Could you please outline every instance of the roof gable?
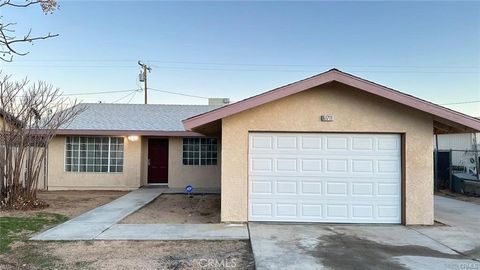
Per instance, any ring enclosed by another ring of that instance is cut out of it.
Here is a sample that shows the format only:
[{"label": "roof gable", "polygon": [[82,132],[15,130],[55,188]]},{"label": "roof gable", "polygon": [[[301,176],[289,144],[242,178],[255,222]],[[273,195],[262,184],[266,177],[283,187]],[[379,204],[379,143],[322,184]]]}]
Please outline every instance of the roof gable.
[{"label": "roof gable", "polygon": [[375,83],[349,74],[336,69],[332,69],[328,71],[300,81],[277,88],[272,90],[243,100],[211,111],[188,118],[182,121],[186,130],[191,130],[195,128],[241,112],[306,90],[331,82],[335,81],[396,102],[427,113],[435,116],[472,129],[480,132],[480,120],[456,111],[441,106]]}]

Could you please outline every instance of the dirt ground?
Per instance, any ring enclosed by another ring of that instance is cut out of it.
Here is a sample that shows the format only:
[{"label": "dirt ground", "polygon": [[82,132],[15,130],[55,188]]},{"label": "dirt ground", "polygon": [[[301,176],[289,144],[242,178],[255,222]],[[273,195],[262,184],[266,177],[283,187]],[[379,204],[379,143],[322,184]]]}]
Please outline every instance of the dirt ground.
[{"label": "dirt ground", "polygon": [[132,224],[142,224],[165,223],[220,223],[220,195],[195,195],[189,196],[181,194],[163,194],[152,202],[123,220],[119,223]]},{"label": "dirt ground", "polygon": [[0,211],[0,216],[16,216],[18,217],[31,215],[32,213],[45,212],[61,214],[71,218],[75,217],[87,211],[110,202],[119,197],[124,195],[129,192],[123,191],[40,191],[38,194],[38,198],[45,201],[49,204],[49,207],[40,210],[18,211]]},{"label": "dirt ground", "polygon": [[0,269],[110,269],[114,270],[121,269],[254,269],[254,261],[249,241],[74,241],[72,242],[30,242],[16,253],[10,253],[5,256],[0,257]]},{"label": "dirt ground", "polygon": [[458,193],[451,192],[450,190],[440,190],[440,191],[435,193],[435,195],[443,196],[445,197],[459,200],[474,203],[480,205],[480,196],[470,196]]},{"label": "dirt ground", "polygon": [[[26,241],[17,241],[11,245],[11,250],[0,255],[0,269],[110,269],[114,270],[121,269],[254,269],[254,259],[249,241],[61,241],[57,242],[51,241],[42,242]],[[140,211],[139,217],[144,217],[155,211],[153,220],[160,222],[220,222],[220,197],[216,195],[196,196],[186,199],[181,199],[182,195],[172,195],[168,194],[161,197]],[[46,209],[31,211],[17,211],[1,212],[0,216],[15,216],[19,217],[30,216],[34,213],[45,212],[62,214],[71,218],[79,215],[91,209],[109,202],[125,194],[127,192],[107,191],[50,191],[40,193],[39,196],[51,205]],[[178,206],[173,213],[168,209],[174,205]],[[162,213],[169,212],[167,220]],[[148,218],[143,218],[144,222],[149,222]]]}]

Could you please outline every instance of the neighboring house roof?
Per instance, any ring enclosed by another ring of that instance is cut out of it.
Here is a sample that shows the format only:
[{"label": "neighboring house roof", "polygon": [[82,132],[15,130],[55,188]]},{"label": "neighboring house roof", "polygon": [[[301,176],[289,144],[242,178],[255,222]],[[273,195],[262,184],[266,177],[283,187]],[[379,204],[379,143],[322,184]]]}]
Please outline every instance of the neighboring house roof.
[{"label": "neighboring house roof", "polygon": [[62,135],[80,134],[89,135],[114,134],[125,135],[125,131],[136,135],[153,135],[178,136],[191,134],[192,136],[198,134],[191,132],[186,132],[182,125],[181,120],[195,115],[197,115],[217,108],[221,106],[205,105],[171,105],[119,104],[97,103],[83,103],[77,106],[85,106],[84,110],[67,125],[59,129],[57,134]]},{"label": "neighboring house roof", "polygon": [[0,118],[4,119],[6,123],[8,123],[17,127],[21,127],[23,125],[21,121],[16,118],[2,109],[0,109]]},{"label": "neighboring house roof", "polygon": [[405,105],[433,115],[441,119],[445,119],[469,128],[473,130],[480,131],[480,120],[475,118],[441,106],[398,91],[355,76],[341,71],[337,69],[333,69],[303,80],[277,88],[272,90],[214,110],[182,120],[186,130],[191,130],[198,127],[261,105],[270,102],[334,81],[348,85],[364,91]]}]

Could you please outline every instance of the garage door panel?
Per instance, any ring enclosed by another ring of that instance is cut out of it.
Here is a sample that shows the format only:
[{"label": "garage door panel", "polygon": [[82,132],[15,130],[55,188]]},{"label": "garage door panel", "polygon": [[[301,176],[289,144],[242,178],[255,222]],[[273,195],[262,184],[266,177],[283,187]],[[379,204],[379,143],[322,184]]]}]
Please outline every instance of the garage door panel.
[{"label": "garage door panel", "polygon": [[401,176],[400,135],[367,134],[263,133],[252,133],[250,137],[249,160],[249,219],[253,221],[294,221],[360,223],[400,223],[401,190],[400,182]]},{"label": "garage door panel", "polygon": [[267,135],[257,135],[259,136],[250,137],[250,145],[251,149],[260,150],[271,150],[273,147],[273,136]]},{"label": "garage door panel", "polygon": [[302,158],[300,162],[301,166],[300,167],[300,171],[302,172],[321,173],[323,165],[322,166],[323,160],[319,158]]},{"label": "garage door panel", "polygon": [[286,150],[297,149],[297,140],[298,140],[297,136],[284,136],[278,135],[280,136],[276,136],[276,149],[282,150]]},{"label": "garage door panel", "polygon": [[353,219],[362,218],[370,218],[374,217],[374,206],[372,205],[352,205],[352,217]]},{"label": "garage door panel", "polygon": [[297,204],[295,203],[277,203],[276,205],[275,203],[276,209],[275,208],[276,216],[278,217],[290,217],[294,218],[298,217],[297,212]]},{"label": "garage door panel", "polygon": [[356,137],[352,137],[352,144],[351,150],[358,151],[373,151],[374,149],[374,138],[368,137],[360,137],[354,136]]},{"label": "garage door panel", "polygon": [[297,181],[292,181],[275,181],[276,185],[275,193],[279,195],[286,194],[288,195],[295,194],[296,196],[297,192]]},{"label": "garage door panel", "polygon": [[300,204],[301,208],[301,216],[305,217],[307,219],[318,219],[323,218],[323,209],[322,204],[314,203],[302,203]]},{"label": "garage door panel", "polygon": [[322,142],[322,138],[315,136],[303,135],[305,136],[300,136],[301,145],[300,146],[300,150],[309,151],[317,150],[321,150],[322,148],[323,143]]},{"label": "garage door panel", "polygon": [[252,173],[258,172],[263,173],[272,173],[274,160],[271,158],[266,157],[264,158],[258,157],[260,158],[252,158],[250,164],[250,169]]},{"label": "garage door panel", "polygon": [[400,207],[395,205],[381,205],[377,207],[377,213],[379,218],[386,219],[399,219],[400,217]]},{"label": "garage door panel", "polygon": [[377,138],[377,149],[381,151],[398,151],[400,148],[400,140],[398,140],[398,137],[393,135],[392,136],[384,135],[383,137],[379,138]]},{"label": "garage door panel", "polygon": [[349,149],[349,141],[347,137],[336,136],[332,137],[327,136],[325,139],[326,143],[326,149],[324,150],[331,151],[337,151],[341,150],[346,151]]},{"label": "garage door panel", "polygon": [[252,203],[249,210],[250,210],[251,215],[257,219],[266,218],[270,218],[274,217],[273,208],[274,203],[266,202],[256,202]]},{"label": "garage door panel", "polygon": [[267,180],[258,180],[250,183],[250,194],[252,195],[261,194],[272,195],[273,193],[273,191],[272,182]]},{"label": "garage door panel", "polygon": [[337,220],[341,221],[341,219],[347,219],[349,215],[348,214],[348,205],[346,204],[326,204],[326,218],[335,219],[339,219]]},{"label": "garage door panel", "polygon": [[323,190],[322,186],[322,182],[315,180],[303,180],[300,182],[301,186],[300,192],[305,195],[322,195],[322,190]]},{"label": "garage door panel", "polygon": [[259,195],[264,194],[270,196],[301,195],[304,196],[334,196],[364,197],[389,197],[400,198],[400,184],[387,178],[350,177],[346,178],[332,177],[325,177],[321,179],[316,179],[310,176],[295,177],[295,179],[289,176],[278,177],[256,176],[250,182],[249,193],[252,195]]},{"label": "garage door panel", "polygon": [[398,160],[394,160],[390,159],[390,160],[383,159],[377,161],[377,172],[380,173],[398,173],[400,172],[400,168]]},{"label": "garage door panel", "polygon": [[344,182],[340,182],[336,181],[337,182],[327,182],[326,185],[326,191],[325,195],[328,196],[333,196],[331,195],[338,196],[347,196],[348,194],[348,183]]},{"label": "garage door panel", "polygon": [[340,203],[337,201],[328,201],[321,203],[314,200],[303,200],[292,202],[292,200],[286,200],[278,199],[273,201],[267,198],[263,199],[257,199],[253,200],[249,210],[255,221],[286,221],[309,222],[324,222],[359,223],[397,223],[399,218],[399,206],[392,204],[374,204],[366,202],[348,202]]},{"label": "garage door panel", "polygon": [[371,159],[354,159],[351,161],[352,165],[352,172],[355,173],[374,173],[374,168],[375,160]]},{"label": "garage door panel", "polygon": [[275,161],[275,166],[274,171],[282,173],[287,172],[298,172],[297,167],[297,159],[295,158],[276,158]]}]

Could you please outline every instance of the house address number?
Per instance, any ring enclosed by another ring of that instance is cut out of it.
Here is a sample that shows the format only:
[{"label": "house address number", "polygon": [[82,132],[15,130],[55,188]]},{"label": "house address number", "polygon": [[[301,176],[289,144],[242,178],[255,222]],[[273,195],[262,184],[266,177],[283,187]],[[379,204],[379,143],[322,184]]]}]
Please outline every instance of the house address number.
[{"label": "house address number", "polygon": [[334,120],[334,116],[332,115],[321,115],[320,120],[323,122],[333,122]]}]

